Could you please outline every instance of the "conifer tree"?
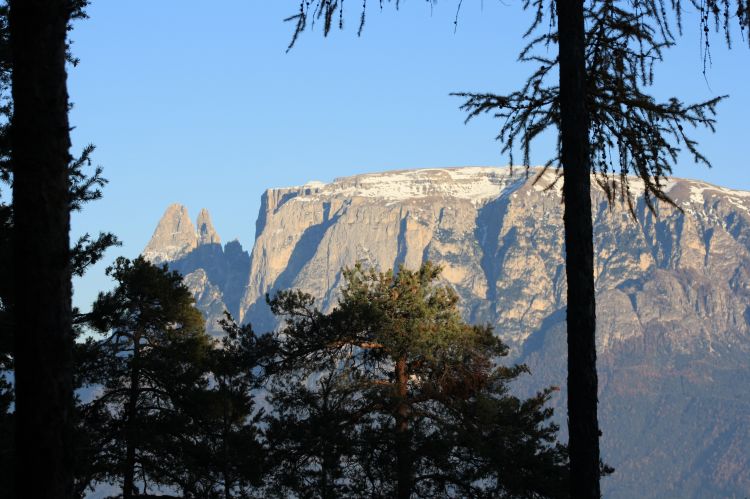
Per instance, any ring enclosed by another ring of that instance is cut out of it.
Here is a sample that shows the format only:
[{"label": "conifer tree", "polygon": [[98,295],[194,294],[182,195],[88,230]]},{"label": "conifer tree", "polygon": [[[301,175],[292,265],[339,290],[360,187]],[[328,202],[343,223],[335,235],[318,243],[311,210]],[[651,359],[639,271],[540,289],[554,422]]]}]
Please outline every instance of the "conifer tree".
[{"label": "conifer tree", "polygon": [[16,332],[14,354],[16,409],[16,475],[17,497],[23,497],[22,484],[35,484],[34,497],[69,498],[72,493],[71,439],[73,410],[71,276],[69,261],[69,206],[67,168],[70,160],[70,148],[65,61],[66,34],[73,6],[66,0],[11,0],[9,18],[12,71],[13,114],[11,128],[11,161],[13,172],[14,239],[12,256],[14,309],[16,315],[24,317],[23,330]]},{"label": "conifer tree", "polygon": [[[11,410],[13,399],[13,387],[9,378],[13,370],[12,355],[12,343],[13,333],[9,307],[11,292],[7,266],[0,267],[0,495],[9,497],[13,494],[14,474],[13,437],[14,422]],[[0,204],[0,261],[9,262],[10,254],[10,229],[11,225],[10,214],[11,210],[8,206]]]},{"label": "conifer tree", "polygon": [[[376,271],[358,266],[344,271],[344,285],[339,305],[327,315],[315,309],[310,297],[298,291],[280,292],[270,303],[273,312],[288,319],[278,336],[281,382],[270,386],[269,444],[281,470],[275,474],[291,493],[305,497],[304,490],[314,489],[313,497],[432,497],[455,496],[489,497],[566,496],[565,481],[567,462],[564,449],[555,443],[556,428],[548,422],[551,412],[544,408],[549,391],[524,402],[508,394],[507,384],[525,371],[523,366],[504,367],[496,363],[508,350],[487,326],[470,326],[461,319],[457,306],[458,297],[451,287],[437,283],[440,269],[427,262],[417,272],[402,268],[397,273]],[[482,434],[499,438],[490,448],[481,439]]]},{"label": "conifer tree", "polygon": [[96,457],[92,467],[98,474],[96,481],[119,482],[122,486],[122,497],[128,499],[159,485],[177,487],[188,493],[193,484],[181,481],[183,440],[191,437],[185,429],[191,427],[190,415],[181,410],[187,403],[185,398],[206,387],[205,371],[210,341],[204,330],[204,321],[199,311],[194,308],[192,296],[178,273],[156,266],[140,257],[132,261],[120,257],[108,271],[118,284],[113,291],[100,294],[91,313],[91,324],[106,337],[96,345],[97,361],[89,367],[88,382],[102,385],[102,394],[85,409],[84,417],[91,431],[96,431]]},{"label": "conifer tree", "polygon": [[[83,175],[82,168],[89,165],[92,146],[87,147],[78,159],[69,156],[68,98],[66,88],[66,62],[75,63],[68,50],[66,36],[70,20],[84,18],[87,0],[4,1],[0,5],[0,180],[12,185],[13,207],[2,203],[1,252],[6,257],[0,294],[0,354],[6,361],[0,370],[13,370],[16,418],[3,412],[3,429],[6,436],[17,425],[15,453],[11,460],[2,441],[3,473],[13,473],[16,480],[2,479],[1,489],[9,495],[13,482],[26,485],[17,492],[18,497],[73,497],[72,427],[73,423],[72,358],[73,339],[70,279],[72,275],[81,275],[89,265],[99,260],[106,249],[118,242],[112,234],[104,233],[95,238],[85,235],[69,249],[69,214],[84,203],[99,197],[104,180],[98,167],[94,176]],[[11,401],[11,386],[0,387],[0,397]],[[16,316],[24,317],[22,324],[14,320]],[[8,347],[14,337],[12,351]]]},{"label": "conifer tree", "polygon": [[270,378],[268,401],[272,409],[263,420],[267,427],[265,434],[268,445],[268,461],[265,479],[267,494],[276,497],[301,496],[325,498],[364,496],[377,497],[379,492],[374,480],[366,478],[364,468],[359,462],[364,454],[365,441],[360,438],[357,423],[372,409],[370,400],[361,397],[360,388],[343,367],[333,365],[326,369],[325,364],[316,363],[308,365],[298,365],[292,369],[283,369]]},{"label": "conifer tree", "polygon": [[[10,497],[13,493],[16,460],[13,451],[15,419],[12,409],[14,398],[14,369],[13,338],[18,328],[13,310],[14,294],[12,283],[12,265],[7,264],[0,267],[0,467],[0,495]],[[1,5],[0,10],[0,106],[0,183],[11,186],[13,177],[9,162],[10,155],[9,128],[8,124],[13,110],[9,95],[10,69],[7,24],[7,6]],[[70,206],[73,211],[81,210],[86,203],[99,199],[102,194],[102,188],[108,181],[102,177],[102,167],[95,167],[92,174],[86,173],[92,166],[91,156],[95,148],[89,144],[77,158],[73,158],[68,166]],[[71,274],[80,277],[84,275],[88,268],[102,259],[107,249],[121,244],[113,233],[101,232],[95,237],[84,233],[69,251]],[[0,200],[0,261],[11,262],[12,254],[13,206]],[[85,314],[73,309],[74,336],[78,336],[86,319]],[[76,433],[72,440],[76,448],[81,440],[82,434]],[[77,344],[74,348],[74,356],[81,347]],[[77,458],[73,460],[76,466],[82,461]],[[73,495],[80,496],[75,485]],[[80,386],[74,382],[74,387]]]},{"label": "conifer tree", "polygon": [[226,335],[215,341],[206,359],[206,372],[210,386],[192,391],[183,398],[180,409],[192,419],[185,429],[186,437],[181,451],[184,461],[184,481],[191,483],[196,497],[229,499],[251,497],[252,491],[259,486],[263,475],[266,450],[261,441],[259,425],[264,411],[256,409],[254,392],[260,388],[263,379],[264,365],[272,353],[271,335],[256,335],[250,325],[237,325],[228,313],[221,323]]}]

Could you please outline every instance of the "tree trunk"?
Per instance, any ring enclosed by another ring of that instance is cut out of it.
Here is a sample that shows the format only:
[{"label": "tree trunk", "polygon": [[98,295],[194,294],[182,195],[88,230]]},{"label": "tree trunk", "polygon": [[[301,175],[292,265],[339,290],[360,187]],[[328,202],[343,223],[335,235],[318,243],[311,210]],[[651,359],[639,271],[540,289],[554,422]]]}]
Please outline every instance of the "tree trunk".
[{"label": "tree trunk", "polygon": [[[224,396],[222,400],[223,415],[222,442],[222,472],[224,484],[224,499],[232,499],[232,481],[230,477],[229,466],[230,457],[229,456],[228,442],[231,432],[231,424],[228,405],[228,394],[224,393]],[[223,384],[219,392],[228,392],[229,390],[224,390]]]},{"label": "tree trunk", "polygon": [[582,0],[557,0],[557,4],[560,64],[560,101],[564,207],[567,289],[568,393],[568,414],[571,479],[571,497],[578,499],[600,499],[599,472],[599,430],[597,416],[597,383],[595,333],[595,304],[593,238],[590,185],[589,140],[589,121],[586,105],[585,38]]},{"label": "tree trunk", "polygon": [[397,465],[397,495],[398,499],[408,499],[411,495],[412,468],[409,433],[409,421],[410,409],[407,402],[408,392],[408,378],[406,370],[406,359],[402,357],[397,360],[395,368],[396,394],[398,402],[395,415],[396,423],[396,433],[395,437]]},{"label": "tree trunk", "polygon": [[69,218],[68,169],[70,148],[65,60],[66,34],[71,5],[66,0],[11,0],[9,18],[12,59],[12,95],[14,109],[11,132],[11,161],[13,173],[14,236],[12,261],[15,316],[17,320],[14,343],[16,408],[16,443],[15,450],[16,496],[20,498],[67,498],[73,495],[72,433],[73,388],[72,383],[71,274],[69,252]]},{"label": "tree trunk", "polygon": [[129,395],[126,410],[126,419],[125,427],[126,435],[126,454],[123,481],[123,499],[131,499],[134,494],[136,455],[138,423],[137,422],[137,406],[140,388],[140,336],[139,332],[135,332],[133,339],[133,355],[131,359]]},{"label": "tree trunk", "polygon": [[329,445],[327,442],[324,446],[321,465],[320,482],[320,495],[321,499],[333,499],[334,495],[332,489],[331,471],[333,464]]},{"label": "tree trunk", "polygon": [[[335,482],[334,475],[335,467],[338,463],[338,458],[334,448],[334,444],[329,438],[322,442],[321,456],[321,467],[319,485],[319,491],[321,499],[332,499],[336,496],[334,488]],[[321,407],[324,410],[322,431],[323,435],[331,435],[336,432],[335,413],[330,402],[329,398],[331,391],[331,386],[328,382],[323,384]],[[330,382],[330,375],[327,380]]]}]

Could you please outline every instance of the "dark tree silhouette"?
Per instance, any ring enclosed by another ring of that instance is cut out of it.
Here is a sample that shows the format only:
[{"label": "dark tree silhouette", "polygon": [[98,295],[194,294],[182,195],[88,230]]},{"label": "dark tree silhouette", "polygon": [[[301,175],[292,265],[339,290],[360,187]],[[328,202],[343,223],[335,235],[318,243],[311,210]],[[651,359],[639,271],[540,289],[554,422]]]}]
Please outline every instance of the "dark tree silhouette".
[{"label": "dark tree silhouette", "polygon": [[[12,256],[11,242],[13,226],[13,207],[0,199],[0,260],[7,263],[0,268],[0,376],[4,376],[0,383],[0,467],[0,496],[13,496],[14,472],[13,439],[15,420],[12,408],[14,386],[9,380],[13,377],[13,340],[16,322],[13,312],[13,293],[12,270],[14,266],[10,264]],[[11,66],[8,21],[8,7],[4,2],[0,7],[0,182],[11,187],[13,178],[10,161],[10,121],[13,110],[11,95]],[[80,210],[87,201],[97,200],[101,195],[101,188],[107,181],[101,177],[101,168],[95,168],[91,176],[84,172],[91,167],[91,155],[94,146],[87,146],[78,158],[73,159],[68,166],[69,180],[69,193],[72,210]],[[70,251],[72,275],[81,276],[89,266],[100,260],[108,247],[120,244],[112,233],[100,233],[95,239],[87,234],[81,237]],[[83,4],[79,3],[72,17],[81,17]]]},{"label": "dark tree silhouette", "polygon": [[195,390],[183,397],[180,409],[192,419],[185,429],[190,438],[184,438],[181,451],[185,464],[185,481],[192,483],[197,497],[230,499],[251,497],[252,491],[260,485],[264,471],[266,451],[261,442],[259,423],[264,412],[256,408],[255,392],[263,382],[264,365],[273,353],[271,334],[257,336],[250,325],[238,326],[227,312],[225,319],[220,322],[226,335],[215,341],[213,347],[208,353],[205,369],[210,382],[206,389]]},{"label": "dark tree silhouette", "polygon": [[[13,180],[12,297],[13,316],[25,318],[14,330],[14,358],[16,407],[15,462],[16,497],[71,497],[73,483],[71,445],[73,400],[72,365],[71,257],[69,243],[70,192],[69,169],[71,163],[66,75],[67,46],[66,37],[70,19],[81,14],[86,1],[64,0],[10,1],[8,19],[10,66],[10,80],[12,84],[12,105],[3,102],[3,112],[11,115],[9,140],[4,151]],[[3,50],[3,59],[7,60],[8,51]],[[2,77],[7,84],[7,73]]]},{"label": "dark tree silhouette", "polygon": [[[698,151],[696,142],[685,133],[685,125],[713,128],[715,107],[721,98],[687,106],[675,98],[660,104],[642,89],[653,84],[653,65],[662,60],[662,51],[672,45],[682,28],[683,3],[677,0],[594,1],[526,0],[522,6],[532,14],[533,22],[526,35],[532,39],[520,55],[520,60],[540,64],[521,90],[507,95],[461,93],[466,100],[463,106],[471,118],[487,112],[505,120],[498,137],[511,154],[517,144],[523,149],[525,166],[529,166],[531,142],[550,126],[558,130],[558,153],[545,166],[559,165],[565,204],[564,218],[566,251],[568,359],[568,411],[572,497],[600,498],[600,466],[595,335],[596,324],[591,209],[591,176],[592,172],[612,203],[619,193],[633,212],[628,174],[635,173],[644,184],[646,204],[653,208],[652,198],[671,203],[663,188],[663,178],[669,175],[683,145],[697,161],[708,165],[708,160]],[[750,7],[745,0],[689,1],[700,13],[699,23],[708,57],[710,26],[723,31],[729,46],[732,17],[746,37],[750,32]],[[343,28],[343,0],[316,0],[300,2],[298,13],[286,19],[296,24],[290,48],[312,20],[322,20],[324,36],[335,24]],[[359,33],[365,24],[366,0],[360,14]],[[558,45],[558,56],[548,55],[549,47]],[[557,83],[547,84],[555,75],[557,69]],[[545,51],[533,52],[540,45]],[[398,8],[399,0],[390,1]],[[457,1],[459,12],[463,2]]]},{"label": "dark tree silhouette", "polygon": [[107,338],[95,345],[96,361],[88,369],[88,382],[103,386],[103,393],[85,409],[84,417],[92,431],[99,431],[95,439],[97,450],[94,469],[99,471],[98,480],[121,481],[123,499],[129,499],[140,494],[138,484],[142,482],[145,494],[149,486],[159,485],[176,486],[189,493],[193,485],[180,479],[184,467],[182,439],[189,438],[190,416],[183,409],[187,398],[206,388],[205,373],[210,341],[204,330],[204,319],[198,310],[194,308],[192,295],[182,282],[181,275],[153,265],[141,258],[132,261],[120,257],[107,271],[118,283],[113,291],[100,294],[92,309],[90,323]]},{"label": "dark tree silhouette", "polygon": [[328,499],[337,497],[366,496],[377,497],[377,490],[372,485],[373,479],[362,479],[366,475],[358,465],[364,444],[356,423],[372,411],[371,402],[361,396],[361,388],[350,376],[351,372],[331,366],[324,371],[327,361],[295,362],[273,375],[266,387],[271,411],[263,418],[267,428],[265,433],[268,444],[268,461],[265,479],[267,495],[278,497],[311,496]]}]

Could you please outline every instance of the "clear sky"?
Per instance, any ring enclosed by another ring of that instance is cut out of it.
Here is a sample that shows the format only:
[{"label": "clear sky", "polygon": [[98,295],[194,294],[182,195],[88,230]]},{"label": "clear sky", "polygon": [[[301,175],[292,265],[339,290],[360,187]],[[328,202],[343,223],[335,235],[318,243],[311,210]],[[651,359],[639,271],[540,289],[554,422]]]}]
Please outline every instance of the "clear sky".
[{"label": "clear sky", "polygon": [[[186,205],[194,218],[202,207],[208,208],[223,242],[237,238],[250,251],[260,197],[265,189],[368,172],[405,168],[507,164],[494,139],[499,124],[488,117],[466,124],[452,91],[512,91],[527,77],[530,68],[515,61],[529,17],[518,0],[465,0],[455,32],[456,0],[444,0],[433,8],[423,0],[402,0],[400,11],[371,0],[364,35],[356,37],[360,1],[346,1],[345,29],[324,39],[318,26],[303,35],[291,52],[285,52],[294,26],[281,21],[298,10],[298,0],[218,0],[210,2],[190,0],[93,0],[87,20],[77,23],[71,34],[73,54],[81,61],[69,74],[74,153],[90,142],[98,146],[94,158],[110,181],[102,198],[73,217],[73,236],[107,230],[117,234],[125,245],[110,251],[108,261],[119,254],[134,258],[145,246],[166,206],[176,201]],[[659,69],[656,95],[694,101],[730,93],[731,99],[720,106],[717,134],[700,134],[703,148],[715,166],[709,171],[684,157],[675,175],[699,179],[738,189],[750,189],[748,114],[750,110],[750,48],[738,36],[734,50],[728,52],[716,36],[708,82],[703,78],[701,52],[695,16],[686,17],[686,35]],[[98,291],[112,286],[104,274],[105,262],[75,284],[75,304],[87,309]],[[549,145],[542,145],[534,161],[546,160]]]}]

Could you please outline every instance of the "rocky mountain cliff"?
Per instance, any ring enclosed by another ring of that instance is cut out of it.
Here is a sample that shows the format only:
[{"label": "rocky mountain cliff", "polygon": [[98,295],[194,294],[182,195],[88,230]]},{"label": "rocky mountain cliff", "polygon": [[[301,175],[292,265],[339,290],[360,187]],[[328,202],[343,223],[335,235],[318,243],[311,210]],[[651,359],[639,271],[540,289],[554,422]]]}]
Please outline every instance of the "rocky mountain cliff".
[{"label": "rocky mountain cliff", "polygon": [[222,246],[219,237],[214,228],[208,210],[202,209],[199,214],[196,225],[193,225],[186,208],[178,204],[172,204],[167,208],[144,251],[143,256],[154,263],[159,264],[167,263],[171,270],[176,270],[183,274],[185,283],[194,295],[197,306],[206,315],[208,332],[220,335],[222,331],[217,322],[224,317],[224,312],[229,311],[233,317],[241,317],[241,300],[245,291],[250,262],[250,256],[236,239]]},{"label": "rocky mountain cliff", "polygon": [[[467,320],[490,323],[512,348],[514,360],[528,363],[533,373],[518,390],[531,392],[548,385],[565,386],[565,283],[561,196],[551,171],[534,182],[535,172],[502,168],[462,168],[401,171],[362,175],[296,187],[269,190],[263,195],[251,257],[235,241],[222,248],[206,211],[202,211],[195,229],[182,206],[174,205],[167,210],[143,255],[183,272],[210,326],[224,309],[261,331],[276,324],[265,302],[265,294],[294,286],[313,294],[325,310],[335,305],[342,267],[361,261],[382,269],[404,266],[417,267],[425,258],[442,264],[444,278],[459,291]],[[642,198],[636,198],[635,221],[621,205],[609,207],[602,192],[594,192],[594,213],[601,415],[604,459],[618,471],[605,481],[605,497],[744,497],[750,494],[750,195],[696,181],[673,179],[666,188],[678,207],[660,205],[655,214],[648,211]],[[563,423],[565,392],[555,399],[559,421]]]}]

